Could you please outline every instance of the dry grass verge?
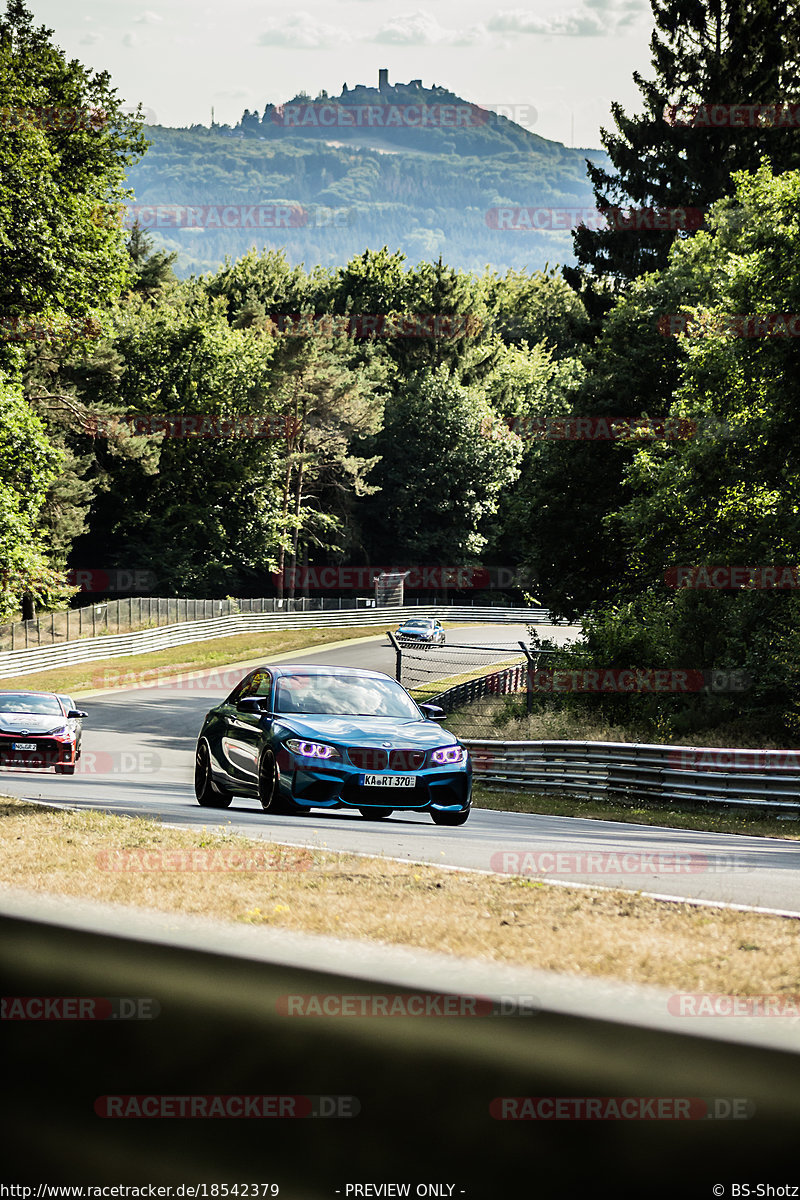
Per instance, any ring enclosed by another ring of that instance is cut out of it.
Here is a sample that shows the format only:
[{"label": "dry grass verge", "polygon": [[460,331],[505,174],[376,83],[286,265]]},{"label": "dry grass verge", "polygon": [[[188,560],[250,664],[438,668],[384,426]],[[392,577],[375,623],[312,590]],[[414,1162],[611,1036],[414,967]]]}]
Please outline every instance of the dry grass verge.
[{"label": "dry grass verge", "polygon": [[[800,965],[797,952],[798,923],[793,919],[668,903],[626,893],[551,887],[534,881],[411,865],[379,859],[277,846],[216,831],[173,830],[149,820],[114,817],[102,813],[54,811],[12,799],[0,801],[0,885],[165,911],[418,947],[456,955],[698,992],[793,995],[800,992]],[[175,869],[180,864],[194,863],[194,869]],[[242,870],[243,859],[256,869]]]}]

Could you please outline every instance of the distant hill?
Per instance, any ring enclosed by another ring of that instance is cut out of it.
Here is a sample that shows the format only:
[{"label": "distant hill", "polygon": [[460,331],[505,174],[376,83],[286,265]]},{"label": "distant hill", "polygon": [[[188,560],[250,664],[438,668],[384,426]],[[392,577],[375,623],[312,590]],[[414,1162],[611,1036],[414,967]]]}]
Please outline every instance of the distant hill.
[{"label": "distant hill", "polygon": [[[338,266],[368,248],[401,249],[412,263],[441,256],[452,266],[481,272],[487,264],[500,271],[573,261],[569,231],[577,210],[592,210],[594,202],[584,160],[606,161],[602,150],[571,149],[543,138],[440,87],[424,88],[419,80],[391,86],[383,71],[378,87],[344,88],[340,97],[299,95],[282,106],[267,105],[261,116],[246,110],[237,126],[147,127],[151,148],[128,174],[137,207],[132,210],[160,247],[178,251],[179,274],[217,269],[226,256],[237,258],[251,247],[284,247],[291,264]],[[530,230],[501,227],[526,223],[552,228]],[[520,215],[518,209],[537,209],[535,217]]]}]

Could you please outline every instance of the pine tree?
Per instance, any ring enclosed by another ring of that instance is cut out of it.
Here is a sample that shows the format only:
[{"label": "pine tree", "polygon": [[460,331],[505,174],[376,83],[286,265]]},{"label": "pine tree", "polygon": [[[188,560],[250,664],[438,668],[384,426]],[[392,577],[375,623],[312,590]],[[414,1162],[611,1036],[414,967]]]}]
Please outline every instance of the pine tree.
[{"label": "pine tree", "polygon": [[[755,169],[764,155],[777,173],[800,167],[800,146],[796,125],[784,124],[749,127],[704,124],[710,117],[703,108],[692,113],[693,106],[784,105],[800,100],[800,0],[651,0],[656,28],[651,40],[654,80],[646,80],[636,71],[633,76],[645,100],[645,112],[629,117],[618,103],[611,105],[617,132],[601,131],[602,142],[617,173],[587,161],[599,211],[620,206],[707,209],[712,202],[732,192],[731,172]],[[573,236],[578,263],[595,277],[610,277],[616,286],[665,265],[672,241],[687,234],[671,230],[590,229],[581,225]],[[576,290],[586,289],[586,270],[565,268],[565,276]]]}]

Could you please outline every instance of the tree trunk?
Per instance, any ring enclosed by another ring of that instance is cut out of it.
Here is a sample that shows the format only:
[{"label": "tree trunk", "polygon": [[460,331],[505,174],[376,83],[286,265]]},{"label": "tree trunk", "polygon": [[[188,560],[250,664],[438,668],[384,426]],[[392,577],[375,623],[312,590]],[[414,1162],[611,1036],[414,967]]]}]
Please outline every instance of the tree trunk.
[{"label": "tree trunk", "polygon": [[302,404],[302,420],[298,444],[299,458],[297,470],[294,511],[294,520],[291,575],[290,588],[290,597],[294,599],[296,588],[296,574],[301,517],[300,517],[303,492],[305,460],[304,456],[305,446],[305,423],[307,407],[307,398],[304,396]]}]

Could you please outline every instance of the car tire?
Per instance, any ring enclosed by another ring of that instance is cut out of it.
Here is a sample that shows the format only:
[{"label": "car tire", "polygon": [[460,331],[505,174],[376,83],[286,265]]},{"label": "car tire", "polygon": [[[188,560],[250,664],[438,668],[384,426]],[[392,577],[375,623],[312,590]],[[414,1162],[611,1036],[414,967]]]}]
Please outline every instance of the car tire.
[{"label": "car tire", "polygon": [[379,807],[363,807],[358,810],[365,819],[383,819],[391,815],[395,811],[391,808]]},{"label": "car tire", "polygon": [[57,774],[68,775],[74,775],[76,769],[75,764],[68,764],[64,765],[55,765],[55,771]]},{"label": "car tire", "polygon": [[439,826],[447,826],[451,827],[458,826],[465,824],[470,814],[470,809],[462,811],[444,811],[431,809],[430,814],[434,823]]},{"label": "car tire", "polygon": [[200,741],[197,746],[196,753],[194,786],[196,799],[201,806],[206,807],[220,809],[229,807],[233,799],[233,793],[221,788],[214,782],[211,771],[210,753],[206,741]]},{"label": "car tire", "polygon": [[259,798],[263,810],[271,814],[280,815],[296,815],[307,810],[282,797],[279,790],[277,765],[274,754],[269,750],[265,750],[262,754],[259,764],[258,784]]}]

